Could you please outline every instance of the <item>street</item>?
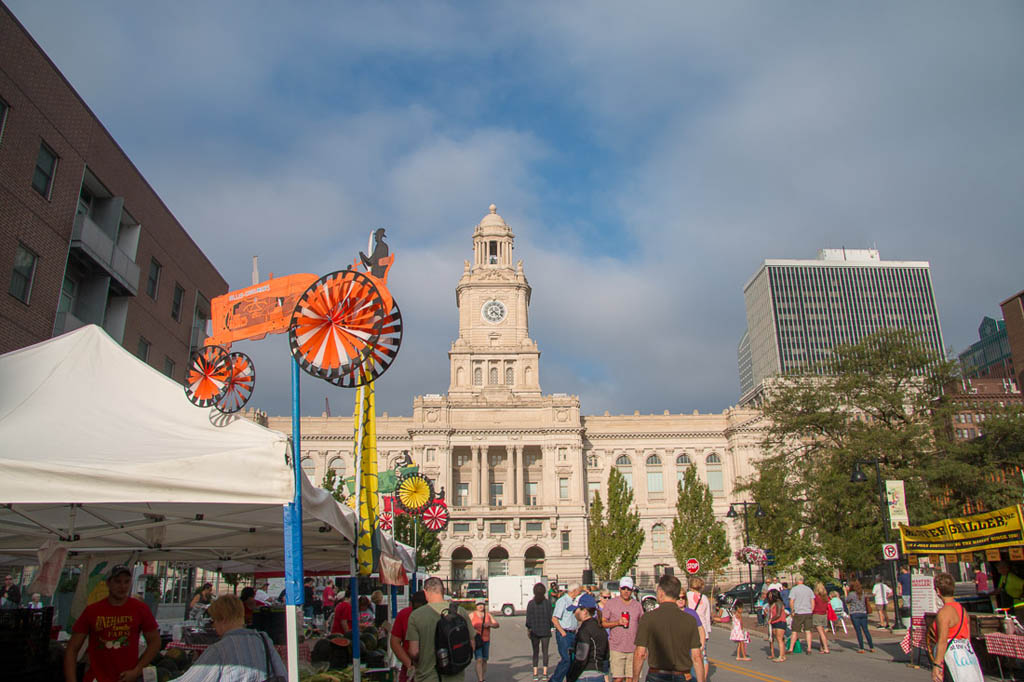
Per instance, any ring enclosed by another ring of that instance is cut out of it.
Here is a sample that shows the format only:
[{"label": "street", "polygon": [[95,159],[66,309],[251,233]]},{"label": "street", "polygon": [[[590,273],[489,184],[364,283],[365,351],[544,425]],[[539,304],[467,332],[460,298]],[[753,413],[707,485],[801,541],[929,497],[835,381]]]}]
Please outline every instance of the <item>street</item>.
[{"label": "street", "polygon": [[[767,659],[767,642],[752,633],[749,654],[753,661],[741,663],[734,658],[735,645],[729,641],[727,628],[715,627],[709,650],[712,666],[710,679],[719,682],[745,682],[753,679],[768,682],[817,682],[823,680],[842,682],[888,681],[897,682],[928,682],[931,676],[926,668],[913,668],[906,664],[909,659],[899,648],[899,636],[877,637],[874,654],[857,654],[855,639],[852,645],[846,637],[832,643],[832,653],[825,655],[818,653],[816,643],[813,654],[794,654],[782,663],[775,663]],[[492,631],[491,656],[486,678],[492,682],[532,682],[531,649],[524,624],[525,616],[499,617],[500,629]],[[558,658],[553,638],[550,645],[549,672],[553,670]],[[476,682],[475,669],[470,668],[466,675],[467,682]],[[997,676],[985,679],[998,680]]]}]

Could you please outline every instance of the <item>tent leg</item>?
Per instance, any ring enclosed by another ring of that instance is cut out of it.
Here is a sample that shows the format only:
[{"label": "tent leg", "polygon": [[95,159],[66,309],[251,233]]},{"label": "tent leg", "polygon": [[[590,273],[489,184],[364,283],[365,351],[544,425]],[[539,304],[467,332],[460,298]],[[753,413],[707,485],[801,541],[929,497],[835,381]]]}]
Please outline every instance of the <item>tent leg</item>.
[{"label": "tent leg", "polygon": [[351,637],[350,636],[353,659],[353,682],[361,682],[360,653],[360,632],[358,622],[358,564],[356,556],[357,550],[354,542],[350,571],[351,575],[350,580],[350,597],[352,604],[352,611],[353,627]]},{"label": "tent leg", "polygon": [[299,680],[298,660],[298,649],[299,645],[297,636],[300,622],[302,615],[302,605],[287,604],[286,609],[287,665],[289,682],[296,682]]},{"label": "tent leg", "polygon": [[298,640],[297,635],[300,624],[304,625],[302,618],[302,608],[304,603],[303,570],[302,507],[300,476],[304,475],[300,467],[301,453],[299,381],[299,363],[293,359],[292,368],[292,457],[294,488],[293,502],[284,506],[285,575],[286,583],[286,617],[288,656],[287,665],[289,682],[298,682]]}]

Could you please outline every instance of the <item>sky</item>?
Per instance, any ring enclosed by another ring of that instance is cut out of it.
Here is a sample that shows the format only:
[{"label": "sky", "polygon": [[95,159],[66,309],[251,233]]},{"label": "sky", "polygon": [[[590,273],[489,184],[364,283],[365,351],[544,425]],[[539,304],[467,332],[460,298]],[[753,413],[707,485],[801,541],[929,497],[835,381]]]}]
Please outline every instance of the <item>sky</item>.
[{"label": "sky", "polygon": [[[401,353],[377,385],[378,411],[409,415],[415,395],[447,392],[448,350],[458,331],[454,289],[472,249],[471,232],[493,202],[516,235],[516,253],[533,288],[529,330],[541,349],[541,389],[580,396],[583,414],[721,412],[739,399],[736,347],[746,325],[742,287],[766,258],[812,258],[823,247],[877,248],[885,260],[929,260],[946,345],[958,353],[975,340],[982,316],[999,317],[999,302],[1024,288],[1020,265],[1024,247],[1024,4],[1015,1],[957,2],[530,2],[463,3],[221,2],[128,3],[109,0],[5,0],[233,288],[251,284],[251,256],[259,255],[261,274],[328,273],[348,265],[374,228],[385,226],[396,261],[389,280],[406,326]],[[287,341],[280,336],[235,346],[253,357],[258,379],[250,405],[279,416],[291,413]],[[304,375],[302,414],[351,414],[352,393]]]}]

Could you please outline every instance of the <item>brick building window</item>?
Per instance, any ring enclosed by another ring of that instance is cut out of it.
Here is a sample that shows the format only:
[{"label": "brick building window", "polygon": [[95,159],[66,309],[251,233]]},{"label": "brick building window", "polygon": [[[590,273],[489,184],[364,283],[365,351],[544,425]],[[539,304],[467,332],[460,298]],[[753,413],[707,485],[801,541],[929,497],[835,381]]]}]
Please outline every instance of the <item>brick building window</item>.
[{"label": "brick building window", "polygon": [[175,362],[169,357],[165,356],[164,367],[164,371],[165,375],[171,378],[174,378]]},{"label": "brick building window", "polygon": [[180,321],[181,317],[181,312],[185,291],[181,284],[175,283],[175,285],[172,299],[171,312],[172,318],[177,321]]},{"label": "brick building window", "polygon": [[142,361],[148,361],[148,356],[150,351],[151,345],[149,341],[140,335],[137,348],[137,355]]},{"label": "brick building window", "polygon": [[31,291],[38,258],[36,254],[20,242],[15,252],[14,263],[9,288],[9,293],[27,305],[30,300]]},{"label": "brick building window", "polygon": [[0,97],[0,144],[2,144],[5,124],[6,123],[7,113],[9,110],[9,105]]},{"label": "brick building window", "polygon": [[32,187],[44,197],[49,198],[56,169],[58,156],[44,142],[40,145],[32,181]]},{"label": "brick building window", "polygon": [[147,279],[146,290],[147,294],[154,300],[156,300],[162,266],[156,259],[152,259],[150,265]]}]

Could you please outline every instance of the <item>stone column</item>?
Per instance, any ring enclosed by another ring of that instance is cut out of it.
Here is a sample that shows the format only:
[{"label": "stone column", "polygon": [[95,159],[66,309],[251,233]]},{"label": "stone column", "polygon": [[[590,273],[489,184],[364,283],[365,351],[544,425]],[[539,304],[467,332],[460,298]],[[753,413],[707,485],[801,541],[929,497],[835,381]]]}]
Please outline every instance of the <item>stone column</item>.
[{"label": "stone column", "polygon": [[479,446],[471,446],[471,468],[469,504],[479,504]]},{"label": "stone column", "polygon": [[506,476],[506,484],[508,488],[507,492],[505,496],[507,505],[516,505],[515,472],[515,452],[513,444],[506,444],[505,448],[507,457],[506,466],[507,471]]},{"label": "stone column", "polygon": [[479,464],[478,466],[477,497],[476,504],[481,505],[486,504],[489,496],[486,487],[489,478],[488,473],[488,448],[486,445],[478,447],[478,453]]},{"label": "stone column", "polygon": [[523,450],[522,446],[517,444],[513,448],[515,455],[514,478],[513,482],[515,494],[515,504],[521,504],[525,503],[524,496],[524,486],[523,482],[524,478]]}]

